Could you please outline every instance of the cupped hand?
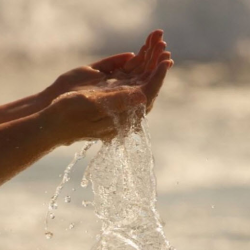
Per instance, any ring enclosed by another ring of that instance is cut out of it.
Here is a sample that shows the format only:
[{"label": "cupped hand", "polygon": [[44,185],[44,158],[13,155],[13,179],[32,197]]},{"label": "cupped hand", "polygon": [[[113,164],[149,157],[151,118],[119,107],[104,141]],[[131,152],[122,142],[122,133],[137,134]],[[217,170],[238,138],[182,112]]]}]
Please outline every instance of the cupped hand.
[{"label": "cupped hand", "polygon": [[[111,64],[106,65],[107,59],[101,61],[93,64],[90,66],[94,69],[100,70],[102,73],[106,74],[106,80],[112,79],[112,87],[121,86],[132,86],[137,88],[141,90],[145,95],[147,100],[146,104],[148,113],[152,107],[154,101],[157,96],[162,85],[166,74],[168,69],[169,69],[173,66],[174,62],[171,58],[171,54],[169,51],[165,51],[166,46],[166,42],[163,41],[163,30],[156,30],[150,34],[147,38],[145,44],[141,48],[138,54],[125,61],[122,67],[118,68]],[[103,86],[103,82],[98,85]]]},{"label": "cupped hand", "polygon": [[[81,90],[121,86],[136,86],[143,91],[147,98],[147,105],[148,111],[152,106],[153,102],[157,95],[162,85],[163,81],[168,69],[174,64],[169,51],[165,51],[166,44],[163,40],[163,30],[154,30],[147,38],[144,44],[137,55],[130,53],[124,53],[115,55],[101,60],[90,65],[77,68],[65,73],[58,78],[52,86],[55,93],[56,93],[55,97],[68,92]],[[110,84],[110,79],[112,79],[112,84]]]},{"label": "cupped hand", "polygon": [[154,101],[163,83],[167,71],[173,64],[170,52],[165,51],[166,43],[162,40],[163,31],[157,30],[150,34],[137,55],[130,53],[124,53],[109,57],[89,65],[72,70],[60,76],[54,84],[54,88],[59,95],[63,94],[53,102],[52,106],[56,111],[56,118],[61,124],[64,143],[68,144],[76,140],[91,138],[106,138],[115,134],[115,130],[113,119],[110,115],[110,111],[122,117],[126,116],[128,110],[141,103],[145,103],[148,112],[152,107]]}]

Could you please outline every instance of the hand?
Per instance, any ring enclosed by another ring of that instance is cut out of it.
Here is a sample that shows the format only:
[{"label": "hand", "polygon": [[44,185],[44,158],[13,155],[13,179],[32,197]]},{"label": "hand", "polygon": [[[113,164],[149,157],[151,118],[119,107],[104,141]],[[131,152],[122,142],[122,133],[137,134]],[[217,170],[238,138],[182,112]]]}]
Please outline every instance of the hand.
[{"label": "hand", "polygon": [[[163,83],[167,70],[173,66],[174,62],[171,58],[171,54],[169,51],[165,51],[166,43],[162,40],[163,34],[163,30],[156,30],[150,34],[146,40],[145,45],[142,46],[138,54],[130,59],[124,64],[122,68],[109,72],[108,78],[115,78],[116,80],[114,84],[115,85],[125,86],[123,85],[135,86],[143,91],[147,99],[147,111],[148,113],[151,109],[154,101],[157,96],[160,89]],[[98,63],[96,64],[92,64],[92,67],[99,69]]]},{"label": "hand", "polygon": [[122,86],[126,85],[139,86],[147,96],[147,105],[148,109],[152,107],[153,102],[161,87],[167,70],[174,64],[169,51],[165,51],[166,43],[162,40],[163,32],[162,30],[156,30],[150,34],[146,40],[145,45],[142,46],[139,52],[136,56],[132,53],[125,53],[106,58],[90,65],[77,68],[65,73],[59,77],[51,87],[55,93],[54,98],[64,93],[72,91],[76,91],[84,89],[89,89],[97,87],[106,87],[109,83],[105,80],[112,79],[116,79],[112,86]]},{"label": "hand", "polygon": [[170,52],[165,51],[166,44],[162,39],[163,32],[160,30],[156,30],[149,35],[145,43],[136,56],[131,53],[126,53],[113,56],[84,67],[77,68],[66,73],[59,77],[53,85],[57,92],[62,94],[66,93],[58,98],[52,105],[57,109],[56,113],[60,114],[59,121],[61,121],[64,129],[63,134],[67,144],[79,139],[94,138],[103,138],[114,134],[115,129],[112,119],[104,107],[105,105],[114,112],[124,116],[128,109],[141,103],[145,103],[147,108],[147,113],[151,109],[154,101],[162,85],[166,72],[173,64]]}]

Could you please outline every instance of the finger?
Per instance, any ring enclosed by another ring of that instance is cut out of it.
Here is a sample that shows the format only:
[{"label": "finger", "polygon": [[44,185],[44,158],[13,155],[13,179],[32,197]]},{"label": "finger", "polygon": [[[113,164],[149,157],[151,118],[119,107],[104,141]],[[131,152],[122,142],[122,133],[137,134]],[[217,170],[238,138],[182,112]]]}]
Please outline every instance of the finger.
[{"label": "finger", "polygon": [[124,71],[128,73],[132,71],[140,65],[144,60],[146,49],[146,45],[143,45],[140,50],[138,54],[134,57],[132,58],[128,61],[126,63],[124,66]]},{"label": "finger", "polygon": [[157,96],[160,89],[162,85],[166,74],[168,69],[170,68],[172,64],[172,60],[165,60],[160,63],[151,76],[148,83],[142,86],[142,90],[146,96],[147,98],[147,106],[153,105],[152,104],[154,100]]},{"label": "finger", "polygon": [[158,43],[156,47],[155,45],[155,49],[152,57],[146,66],[144,73],[141,74],[138,79],[142,80],[142,81],[147,79],[150,75],[152,71],[156,68],[159,63],[159,57],[161,57],[164,52],[163,53],[164,49],[165,51],[166,43],[162,41]]},{"label": "finger", "polygon": [[161,54],[162,54],[166,47],[166,43],[162,41],[161,41],[156,44],[152,53],[152,55],[150,59],[148,61],[145,68],[145,72],[152,71],[154,70],[157,65],[157,62]]},{"label": "finger", "polygon": [[146,50],[149,49],[150,45],[150,41],[151,41],[153,34],[154,36],[155,31],[154,31],[150,33],[147,38],[145,43],[146,47]]},{"label": "finger", "polygon": [[152,35],[150,40],[150,44],[148,49],[146,53],[145,59],[146,61],[150,60],[151,56],[152,58],[152,52],[153,54],[154,49],[158,42],[162,41],[163,35],[163,31],[161,30],[156,30]]},{"label": "finger", "polygon": [[109,57],[101,60],[97,62],[90,65],[92,68],[100,71],[105,73],[109,73],[115,70],[116,69],[122,68],[127,61],[135,56],[133,53],[122,53],[124,54],[120,54]]},{"label": "finger", "polygon": [[136,74],[142,74],[140,73],[144,72],[146,66],[148,62],[152,56],[152,53],[156,44],[161,41],[162,41],[163,33],[163,31],[161,30],[157,30],[152,33],[152,34],[149,38],[146,45],[147,47],[147,49],[145,54],[144,61],[132,72]]},{"label": "finger", "polygon": [[157,64],[158,64],[165,60],[170,60],[171,58],[171,52],[169,51],[166,51],[162,52],[158,59]]},{"label": "finger", "polygon": [[131,59],[125,64],[124,68],[125,72],[129,73],[138,67],[144,62],[146,51],[149,49],[150,45],[151,38],[153,35],[155,31],[149,34],[145,42],[145,45],[142,46],[139,52],[135,57]]}]

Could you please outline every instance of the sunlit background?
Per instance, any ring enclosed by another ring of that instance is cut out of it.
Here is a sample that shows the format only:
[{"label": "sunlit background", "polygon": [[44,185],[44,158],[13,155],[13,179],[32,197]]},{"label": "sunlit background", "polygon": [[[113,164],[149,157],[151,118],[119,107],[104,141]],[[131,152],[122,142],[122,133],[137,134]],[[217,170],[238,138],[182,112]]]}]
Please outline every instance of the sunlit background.
[{"label": "sunlit background", "polygon": [[[95,0],[89,1],[67,0],[0,0],[0,105],[41,91],[49,85],[62,73],[77,66],[92,62],[97,58],[117,53],[138,50],[149,32],[157,28],[164,29],[166,41],[175,61],[175,66],[169,73],[152,113],[148,117],[152,140],[152,147],[155,158],[155,168],[158,185],[158,209],[165,224],[164,229],[169,242],[179,250],[250,250],[250,27],[250,0],[211,0],[207,1],[153,0]],[[85,160],[78,164],[69,184],[65,188],[61,196],[55,219],[49,222],[55,237],[48,241],[44,236],[44,218],[47,211],[47,204],[60,180],[60,175],[82,143],[77,143],[69,147],[60,147],[0,188],[0,249],[7,250],[90,250],[100,226],[95,217],[92,207],[84,208],[81,204],[82,199],[91,199],[91,191],[80,188],[80,179],[88,161],[95,155],[95,151],[90,152]],[[68,204],[64,203],[64,195],[72,195],[72,202]],[[76,226],[69,230],[71,222]]]}]

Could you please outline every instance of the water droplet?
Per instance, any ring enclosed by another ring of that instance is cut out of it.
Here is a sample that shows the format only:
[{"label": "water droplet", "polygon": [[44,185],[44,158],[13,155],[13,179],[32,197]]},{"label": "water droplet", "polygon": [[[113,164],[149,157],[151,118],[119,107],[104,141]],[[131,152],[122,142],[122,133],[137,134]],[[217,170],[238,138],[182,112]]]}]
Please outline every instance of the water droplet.
[{"label": "water droplet", "polygon": [[72,222],[69,226],[69,229],[73,229],[75,226],[74,222],[73,224]]},{"label": "water droplet", "polygon": [[81,187],[85,188],[86,187],[88,186],[88,180],[85,178],[83,178],[81,182]]},{"label": "water droplet", "polygon": [[40,125],[39,129],[43,129],[42,125],[41,127]]},{"label": "water droplet", "polygon": [[62,174],[59,174],[59,178],[63,177],[62,176]]},{"label": "water droplet", "polygon": [[70,196],[66,196],[64,199],[65,203],[70,203],[71,201],[71,197]]},{"label": "water droplet", "polygon": [[73,193],[75,191],[77,190],[74,188],[72,188]]},{"label": "water droplet", "polygon": [[49,214],[51,215],[49,215],[51,219],[54,219],[55,217],[56,216],[52,213]]},{"label": "water droplet", "polygon": [[52,201],[49,205],[49,209],[52,210],[53,209],[54,210],[58,208],[58,206],[56,202],[54,201]]},{"label": "water droplet", "polygon": [[77,160],[79,160],[84,157],[80,154],[82,153],[77,153],[79,152],[75,153],[75,159]]},{"label": "water droplet", "polygon": [[63,182],[68,182],[70,180],[70,176],[69,178],[66,174],[63,179]]},{"label": "water droplet", "polygon": [[211,205],[211,208],[214,209],[216,207],[213,205]]},{"label": "water droplet", "polygon": [[51,239],[53,237],[53,233],[48,231],[46,233],[45,231],[45,236],[47,239]]},{"label": "water droplet", "polygon": [[169,250],[176,250],[176,248],[172,246],[171,246]]},{"label": "water droplet", "polygon": [[83,200],[82,203],[83,206],[86,207],[89,205],[92,205],[92,202]]},{"label": "water droplet", "polygon": [[85,233],[88,233],[88,230],[85,230]]}]

